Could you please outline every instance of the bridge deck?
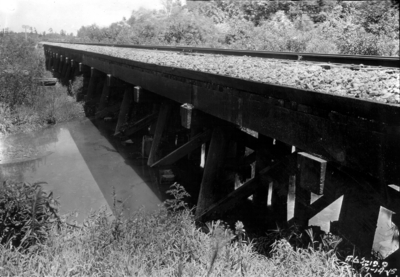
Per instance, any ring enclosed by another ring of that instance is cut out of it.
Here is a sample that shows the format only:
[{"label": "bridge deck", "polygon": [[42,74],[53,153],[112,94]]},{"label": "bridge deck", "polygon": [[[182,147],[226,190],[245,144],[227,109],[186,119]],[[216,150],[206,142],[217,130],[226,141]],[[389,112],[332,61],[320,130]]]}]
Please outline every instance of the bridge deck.
[{"label": "bridge deck", "polygon": [[400,105],[387,104],[284,86],[268,84],[213,74],[178,68],[174,68],[139,62],[70,48],[66,45],[61,46],[45,45],[45,49],[52,51],[120,79],[128,83],[140,86],[144,89],[181,103],[191,103],[197,109],[219,118],[295,146],[307,152],[315,154],[323,158],[374,176],[381,179],[386,183],[398,183],[400,179]]}]

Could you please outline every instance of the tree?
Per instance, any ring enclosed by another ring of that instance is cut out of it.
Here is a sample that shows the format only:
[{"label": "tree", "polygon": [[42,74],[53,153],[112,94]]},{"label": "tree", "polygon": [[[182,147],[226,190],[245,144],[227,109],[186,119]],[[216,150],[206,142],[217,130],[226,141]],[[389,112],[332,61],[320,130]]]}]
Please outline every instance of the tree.
[{"label": "tree", "polygon": [[179,0],[161,0],[161,4],[163,5],[164,11],[163,11],[166,16],[169,17],[173,14],[174,10],[176,11],[177,9],[179,10],[182,6],[181,1]]},{"label": "tree", "polygon": [[30,26],[26,25],[22,25],[22,29],[23,27],[25,31],[25,38],[27,41],[27,29],[32,28]]},{"label": "tree", "polygon": [[361,23],[367,32],[378,33],[384,28],[383,24],[379,24],[384,20],[387,13],[393,12],[398,13],[398,10],[392,8],[392,3],[388,0],[372,0],[370,1],[363,1],[359,8],[360,8],[360,13]]}]

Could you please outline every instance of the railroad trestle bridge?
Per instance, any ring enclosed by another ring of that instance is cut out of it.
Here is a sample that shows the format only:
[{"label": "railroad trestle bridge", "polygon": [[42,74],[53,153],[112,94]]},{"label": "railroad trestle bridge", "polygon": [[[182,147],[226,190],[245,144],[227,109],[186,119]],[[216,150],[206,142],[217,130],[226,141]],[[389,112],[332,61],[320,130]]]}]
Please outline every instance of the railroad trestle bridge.
[{"label": "railroad trestle bridge", "polygon": [[[338,234],[358,247],[362,253],[370,254],[374,237],[380,206],[395,212],[391,221],[400,227],[400,193],[392,188],[400,185],[400,106],[284,86],[269,84],[214,74],[135,61],[93,52],[75,49],[67,44],[44,43],[47,69],[52,69],[65,81],[73,80],[74,76],[81,75],[87,88],[84,96],[87,103],[93,103],[95,118],[103,118],[115,114],[118,119],[115,131],[116,135],[126,138],[145,128],[149,128],[149,134],[143,138],[143,151],[148,153],[148,165],[164,170],[182,158],[200,165],[200,148],[207,151],[200,184],[191,184],[198,193],[196,216],[201,221],[215,219],[252,196],[252,202],[269,220],[273,220],[280,226],[287,226],[293,222],[306,227],[311,218],[342,196],[343,200],[338,222],[332,226]],[[295,188],[294,216],[288,220],[287,213],[289,188]],[[346,57],[336,60],[328,54],[319,61],[346,63]],[[176,139],[176,134],[184,134],[184,140],[167,140],[171,133]],[[382,62],[384,66],[398,65],[398,59]],[[318,195],[318,199],[311,203],[311,193]],[[371,64],[380,65],[375,59],[370,59]],[[292,59],[296,55],[287,55],[286,59]],[[302,59],[313,59],[303,54]],[[242,185],[235,189],[239,179]],[[160,178],[169,178],[167,173]],[[363,63],[368,64],[368,60],[364,58]]]}]

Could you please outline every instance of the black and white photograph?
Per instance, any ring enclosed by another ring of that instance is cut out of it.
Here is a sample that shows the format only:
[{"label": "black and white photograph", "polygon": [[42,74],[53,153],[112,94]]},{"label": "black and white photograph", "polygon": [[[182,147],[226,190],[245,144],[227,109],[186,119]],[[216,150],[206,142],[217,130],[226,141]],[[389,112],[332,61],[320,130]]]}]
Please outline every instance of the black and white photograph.
[{"label": "black and white photograph", "polygon": [[165,277],[334,277],[400,277],[400,103],[399,2],[395,0],[346,1],[342,0],[209,0],[0,0],[0,277]]}]

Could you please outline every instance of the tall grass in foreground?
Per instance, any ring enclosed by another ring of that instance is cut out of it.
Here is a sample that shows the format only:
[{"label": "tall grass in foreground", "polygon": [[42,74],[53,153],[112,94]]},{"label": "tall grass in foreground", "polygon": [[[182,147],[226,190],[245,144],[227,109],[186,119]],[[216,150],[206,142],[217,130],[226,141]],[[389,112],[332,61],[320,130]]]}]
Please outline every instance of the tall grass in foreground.
[{"label": "tall grass in foreground", "polygon": [[234,231],[227,229],[220,221],[208,223],[208,232],[204,232],[196,226],[191,211],[186,208],[171,212],[161,205],[158,210],[150,213],[140,210],[127,219],[123,219],[120,213],[109,214],[104,210],[93,213],[79,226],[64,224],[60,226],[54,225],[46,241],[24,251],[7,244],[0,246],[0,276],[351,276],[349,266],[341,265],[334,254],[312,249],[300,249],[295,251],[286,240],[276,241],[273,246],[272,254],[270,258],[258,254],[253,250],[252,243],[245,239],[239,227]]}]

